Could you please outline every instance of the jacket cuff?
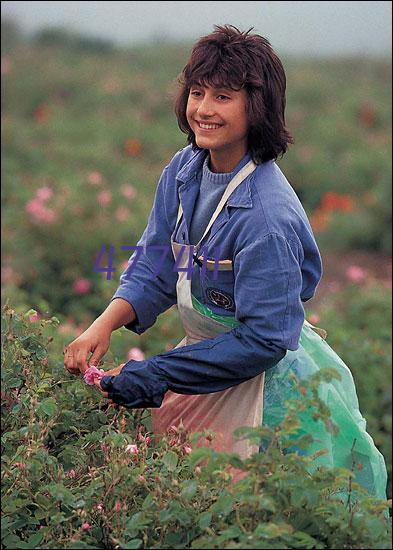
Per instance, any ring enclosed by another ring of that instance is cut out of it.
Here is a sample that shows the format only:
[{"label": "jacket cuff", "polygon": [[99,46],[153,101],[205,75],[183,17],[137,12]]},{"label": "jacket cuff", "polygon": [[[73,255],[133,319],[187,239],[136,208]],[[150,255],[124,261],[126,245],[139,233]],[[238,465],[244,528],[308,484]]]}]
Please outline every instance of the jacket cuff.
[{"label": "jacket cuff", "polygon": [[102,389],[108,393],[108,397],[118,404],[131,408],[156,408],[161,406],[165,393],[169,387],[161,370],[152,359],[141,361],[129,361],[117,376],[104,376],[101,380],[100,384]]}]

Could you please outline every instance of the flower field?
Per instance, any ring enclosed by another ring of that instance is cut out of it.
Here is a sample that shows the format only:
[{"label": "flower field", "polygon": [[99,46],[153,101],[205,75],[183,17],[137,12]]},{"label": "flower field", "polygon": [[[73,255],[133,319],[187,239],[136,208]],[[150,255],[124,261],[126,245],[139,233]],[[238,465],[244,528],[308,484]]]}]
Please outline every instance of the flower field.
[{"label": "flower field", "polygon": [[[389,548],[390,525],[386,518],[387,504],[368,497],[354,484],[347,500],[334,499],[335,487],[351,485],[351,471],[307,473],[311,458],[284,451],[292,445],[297,414],[305,390],[294,396],[293,409],[277,433],[248,433],[249,437],[270,439],[270,452],[245,460],[195,447],[196,436],[176,429],[160,440],[152,434],[148,411],[117,410],[100,397],[98,390],[66,372],[61,351],[103,311],[115,291],[129,254],[120,247],[135,245],[143,231],[162,169],[185,143],[171,108],[176,78],[186,61],[190,46],[163,45],[119,51],[101,42],[49,31],[28,44],[8,25],[2,31],[2,133],[3,153],[2,176],[2,304],[2,548]],[[391,274],[378,275],[378,265],[366,267],[350,259],[355,250],[385,261],[391,255],[391,62],[366,59],[313,61],[283,58],[288,80],[287,124],[296,142],[278,163],[304,203],[324,258],[347,258],[340,286],[320,287],[324,298],[307,303],[306,318],[328,330],[328,341],[352,370],[368,430],[386,460],[389,472],[388,499],[391,494]],[[121,328],[112,335],[111,347],[99,368],[110,369],[130,359],[139,360],[172,348],[184,336],[174,307],[141,337]],[[231,482],[237,469],[246,473],[240,483]]]}]

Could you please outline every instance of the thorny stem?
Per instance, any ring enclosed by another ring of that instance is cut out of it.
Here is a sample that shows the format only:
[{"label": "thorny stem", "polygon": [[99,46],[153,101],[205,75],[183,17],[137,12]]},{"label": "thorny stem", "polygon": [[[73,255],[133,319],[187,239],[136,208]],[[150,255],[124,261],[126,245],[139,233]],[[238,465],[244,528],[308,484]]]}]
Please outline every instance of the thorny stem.
[{"label": "thorny stem", "polygon": [[235,513],[237,522],[240,528],[244,534],[248,534],[248,532],[244,526],[240,518],[240,507],[238,504],[235,509]]},{"label": "thorny stem", "polygon": [[354,450],[356,442],[356,438],[355,438],[351,449],[352,463],[351,468],[352,476],[351,474],[349,478],[348,489],[348,497],[346,505],[348,506],[351,513],[350,518],[349,527],[352,527],[353,514],[352,509],[351,499],[352,493],[352,480],[356,463],[354,455]]}]

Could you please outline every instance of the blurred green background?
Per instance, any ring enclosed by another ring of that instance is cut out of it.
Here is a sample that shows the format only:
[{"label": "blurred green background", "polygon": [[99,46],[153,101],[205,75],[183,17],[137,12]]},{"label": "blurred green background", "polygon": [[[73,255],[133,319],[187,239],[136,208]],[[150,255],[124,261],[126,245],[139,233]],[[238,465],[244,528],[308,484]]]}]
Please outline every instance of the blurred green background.
[{"label": "blurred green background", "polygon": [[[187,61],[191,44],[165,44],[119,49],[108,42],[53,29],[40,32],[33,41],[25,42],[10,23],[2,24],[2,136],[3,152],[2,175],[2,299],[20,312],[35,308],[31,323],[55,314],[61,321],[53,351],[56,362],[64,345],[81,333],[106,306],[117,287],[117,281],[128,257],[119,246],[136,244],[146,224],[160,174],[177,150],[186,145],[185,135],[179,131],[172,106],[177,76]],[[312,224],[325,263],[325,275],[315,299],[306,308],[308,320],[327,328],[330,343],[352,369],[358,389],[361,409],[369,423],[369,431],[389,461],[391,425],[391,61],[362,58],[318,60],[283,58],[288,84],[286,120],[296,142],[278,164],[301,199]],[[135,347],[148,356],[173,347],[183,334],[174,308],[160,317],[156,325],[139,338],[125,329],[115,332],[106,360],[109,366],[124,361]],[[93,265],[102,246],[115,245],[113,263],[117,270],[109,282],[105,273],[93,272]]]}]

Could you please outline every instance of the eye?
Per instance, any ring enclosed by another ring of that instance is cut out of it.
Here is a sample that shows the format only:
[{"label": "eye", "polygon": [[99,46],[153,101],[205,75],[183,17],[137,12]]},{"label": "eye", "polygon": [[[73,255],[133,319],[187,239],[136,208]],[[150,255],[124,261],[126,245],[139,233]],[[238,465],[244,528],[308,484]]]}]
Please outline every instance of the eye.
[{"label": "eye", "polygon": [[199,97],[201,94],[202,93],[197,90],[192,90],[191,92],[190,90],[190,95],[195,97]]},{"label": "eye", "polygon": [[217,97],[219,98],[223,98],[224,100],[228,100],[231,98],[225,95],[221,94]]}]

